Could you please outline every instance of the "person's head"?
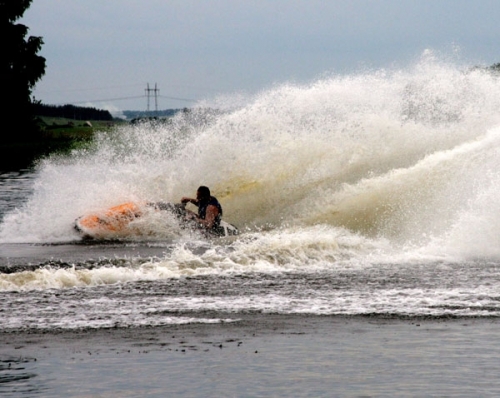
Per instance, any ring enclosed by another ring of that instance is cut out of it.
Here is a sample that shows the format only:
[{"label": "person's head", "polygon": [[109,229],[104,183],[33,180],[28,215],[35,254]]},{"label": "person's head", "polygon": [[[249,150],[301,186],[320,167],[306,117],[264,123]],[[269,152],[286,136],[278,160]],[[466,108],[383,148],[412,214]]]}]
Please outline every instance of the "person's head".
[{"label": "person's head", "polygon": [[204,186],[200,186],[197,191],[197,199],[200,200],[209,199],[211,195],[210,190],[208,187]]}]

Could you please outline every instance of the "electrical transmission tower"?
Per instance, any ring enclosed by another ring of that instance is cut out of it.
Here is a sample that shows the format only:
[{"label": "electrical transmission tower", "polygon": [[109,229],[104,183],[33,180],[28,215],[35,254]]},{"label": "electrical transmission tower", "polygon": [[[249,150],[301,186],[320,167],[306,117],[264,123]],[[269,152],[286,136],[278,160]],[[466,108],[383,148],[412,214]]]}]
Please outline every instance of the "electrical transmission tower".
[{"label": "electrical transmission tower", "polygon": [[147,110],[149,113],[150,109],[150,101],[151,93],[154,93],[155,105],[155,112],[159,111],[158,110],[158,100],[159,90],[156,83],[154,89],[153,89],[149,87],[149,83],[147,83],[147,87],[145,90],[147,98]]}]

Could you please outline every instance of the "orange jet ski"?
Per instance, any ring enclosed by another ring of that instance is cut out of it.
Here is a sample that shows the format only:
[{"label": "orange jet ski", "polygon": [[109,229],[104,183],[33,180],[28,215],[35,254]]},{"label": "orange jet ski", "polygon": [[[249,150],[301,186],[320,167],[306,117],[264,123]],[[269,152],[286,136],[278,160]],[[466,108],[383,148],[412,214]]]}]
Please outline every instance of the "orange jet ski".
[{"label": "orange jet ski", "polygon": [[[167,211],[174,215],[179,220],[179,224],[181,228],[201,229],[198,224],[186,218],[185,204],[176,204],[161,202],[149,202],[142,205],[132,202],[128,202],[110,208],[104,211],[94,213],[83,216],[75,220],[74,228],[86,239],[110,239],[127,234],[129,225],[133,221],[143,215],[146,210]],[[205,231],[209,237],[224,237],[238,235],[239,233],[237,227],[222,220],[219,226],[209,231]]]}]

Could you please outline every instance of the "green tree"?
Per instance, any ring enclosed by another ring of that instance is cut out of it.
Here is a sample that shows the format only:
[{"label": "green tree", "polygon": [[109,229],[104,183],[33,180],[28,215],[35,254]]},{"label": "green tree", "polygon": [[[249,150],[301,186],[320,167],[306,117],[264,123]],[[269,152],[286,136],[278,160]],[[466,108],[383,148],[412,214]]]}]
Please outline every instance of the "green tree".
[{"label": "green tree", "polygon": [[3,122],[7,120],[14,121],[12,129],[7,131],[2,139],[10,141],[30,137],[38,132],[34,121],[32,91],[36,83],[45,73],[46,59],[37,54],[44,43],[41,37],[27,36],[29,28],[24,25],[15,23],[30,6],[33,0],[0,0],[0,35],[1,39],[0,74],[0,86],[3,91],[4,100],[0,108],[0,113]]}]

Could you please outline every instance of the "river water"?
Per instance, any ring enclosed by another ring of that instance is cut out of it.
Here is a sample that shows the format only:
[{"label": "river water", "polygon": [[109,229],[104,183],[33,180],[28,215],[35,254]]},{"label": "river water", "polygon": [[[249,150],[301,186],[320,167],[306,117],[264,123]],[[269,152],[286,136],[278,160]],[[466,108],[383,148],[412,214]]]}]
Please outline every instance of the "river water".
[{"label": "river water", "polygon": [[[428,54],[409,69],[327,77],[304,86],[285,84],[250,98],[224,98],[179,115],[166,124],[146,124],[123,127],[111,133],[99,133],[92,145],[66,156],[55,156],[42,160],[33,169],[1,173],[0,180],[0,331],[5,332],[36,330],[48,333],[54,331],[236,322],[247,314],[397,317],[402,318],[497,318],[500,314],[500,84],[498,76],[440,61]],[[198,185],[208,185],[224,206],[224,219],[240,227],[241,236],[213,241],[179,228],[174,220],[151,215],[138,219],[126,233],[102,242],[84,242],[72,226],[78,216],[130,201],[177,201],[183,196],[193,196]]]}]

